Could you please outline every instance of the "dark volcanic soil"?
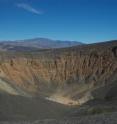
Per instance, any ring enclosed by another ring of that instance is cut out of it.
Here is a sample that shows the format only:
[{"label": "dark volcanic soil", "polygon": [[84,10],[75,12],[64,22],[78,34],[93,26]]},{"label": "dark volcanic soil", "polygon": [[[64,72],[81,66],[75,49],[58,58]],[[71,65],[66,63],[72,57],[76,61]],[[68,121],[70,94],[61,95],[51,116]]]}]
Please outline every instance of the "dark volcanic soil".
[{"label": "dark volcanic soil", "polygon": [[36,98],[18,96],[8,95],[3,94],[1,95],[0,96],[0,121],[4,121],[23,120],[33,120],[49,118],[60,118],[66,116],[69,111],[70,111],[70,107],[60,104],[50,101],[44,99],[40,97]]},{"label": "dark volcanic soil", "polygon": [[15,122],[17,121],[7,122],[9,121],[4,122],[0,122],[0,124],[117,124],[117,113],[112,113],[110,114],[104,114],[92,116],[80,117],[76,118],[72,118],[59,120],[53,119],[37,120],[32,122],[30,121],[21,121]]}]

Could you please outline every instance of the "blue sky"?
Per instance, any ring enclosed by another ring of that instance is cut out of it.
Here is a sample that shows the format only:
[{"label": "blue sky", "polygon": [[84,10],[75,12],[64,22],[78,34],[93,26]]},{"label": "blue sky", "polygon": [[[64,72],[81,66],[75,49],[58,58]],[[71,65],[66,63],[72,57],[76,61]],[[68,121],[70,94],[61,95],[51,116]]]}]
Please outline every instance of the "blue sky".
[{"label": "blue sky", "polygon": [[63,40],[72,40],[84,42],[88,43],[99,42],[109,40],[117,39],[117,0],[0,0],[0,40],[14,40],[31,38],[40,37]]}]

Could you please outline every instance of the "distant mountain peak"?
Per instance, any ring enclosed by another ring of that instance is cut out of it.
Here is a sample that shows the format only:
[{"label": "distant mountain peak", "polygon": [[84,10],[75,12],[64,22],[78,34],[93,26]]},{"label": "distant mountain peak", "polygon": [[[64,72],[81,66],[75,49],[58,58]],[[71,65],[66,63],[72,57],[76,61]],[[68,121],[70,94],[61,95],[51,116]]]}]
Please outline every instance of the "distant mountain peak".
[{"label": "distant mountain peak", "polygon": [[1,41],[0,44],[0,50],[13,51],[30,51],[40,49],[46,49],[61,48],[70,47],[80,45],[84,44],[83,43],[75,41],[70,41],[64,40],[66,41],[57,40],[53,40],[48,38],[44,38],[40,37],[41,38],[26,39],[22,40],[8,41]]}]

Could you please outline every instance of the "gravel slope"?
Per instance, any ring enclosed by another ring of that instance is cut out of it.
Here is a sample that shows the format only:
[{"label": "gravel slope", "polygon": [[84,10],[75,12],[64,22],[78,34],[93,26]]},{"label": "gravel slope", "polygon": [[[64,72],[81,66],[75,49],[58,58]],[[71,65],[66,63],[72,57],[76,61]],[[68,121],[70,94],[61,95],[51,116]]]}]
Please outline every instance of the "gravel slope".
[{"label": "gravel slope", "polygon": [[117,124],[117,112],[109,114],[104,114],[92,116],[81,117],[68,119],[57,120],[53,119],[38,120],[32,122],[28,121],[24,121],[20,122],[21,121],[17,122],[0,122],[0,124]]}]

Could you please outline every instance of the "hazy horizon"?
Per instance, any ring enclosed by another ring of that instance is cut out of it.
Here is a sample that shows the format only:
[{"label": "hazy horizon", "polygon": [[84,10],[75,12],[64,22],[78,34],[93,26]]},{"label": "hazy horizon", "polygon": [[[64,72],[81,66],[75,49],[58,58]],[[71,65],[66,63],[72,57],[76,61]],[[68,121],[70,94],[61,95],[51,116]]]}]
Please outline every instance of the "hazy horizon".
[{"label": "hazy horizon", "polygon": [[64,39],[57,39],[44,37],[34,37],[30,38],[18,39],[11,39],[7,40],[9,39],[5,40],[6,39],[0,40],[0,42],[9,42],[13,41],[11,42],[20,41],[25,41],[26,39],[26,41],[40,38],[49,39],[55,41],[62,41],[60,42],[64,41],[77,42],[83,43],[86,44],[90,44],[97,43],[108,42],[117,40],[117,39],[112,39],[100,41],[93,41],[95,42],[91,41],[93,42],[83,41],[74,40]]}]

